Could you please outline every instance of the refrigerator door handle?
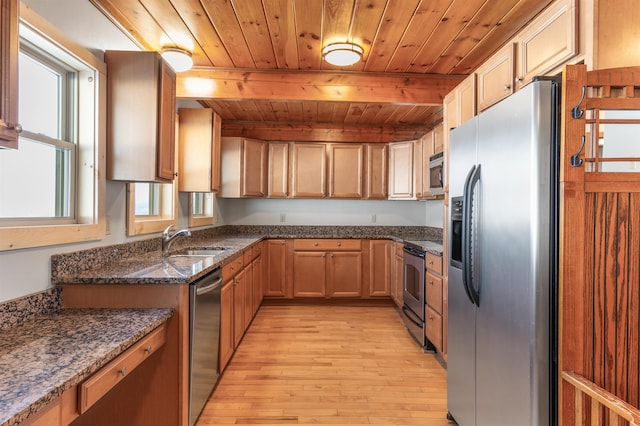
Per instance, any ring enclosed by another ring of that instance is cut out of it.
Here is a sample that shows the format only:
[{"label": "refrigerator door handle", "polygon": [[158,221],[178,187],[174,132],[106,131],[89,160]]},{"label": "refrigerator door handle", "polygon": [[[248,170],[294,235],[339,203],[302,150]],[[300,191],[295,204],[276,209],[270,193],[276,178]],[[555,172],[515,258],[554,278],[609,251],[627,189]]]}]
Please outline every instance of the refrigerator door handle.
[{"label": "refrigerator door handle", "polygon": [[463,284],[468,297],[473,304],[479,306],[479,294],[473,282],[472,263],[472,243],[473,201],[474,188],[480,178],[480,165],[474,165],[470,171],[465,181],[464,189],[463,212],[463,224],[462,237],[463,247],[462,254]]}]

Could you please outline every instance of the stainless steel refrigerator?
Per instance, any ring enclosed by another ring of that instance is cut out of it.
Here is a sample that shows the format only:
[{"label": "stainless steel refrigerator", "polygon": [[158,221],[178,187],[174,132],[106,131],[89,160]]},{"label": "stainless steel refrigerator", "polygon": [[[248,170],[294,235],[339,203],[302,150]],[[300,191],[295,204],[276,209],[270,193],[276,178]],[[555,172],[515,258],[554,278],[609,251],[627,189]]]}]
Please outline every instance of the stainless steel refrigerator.
[{"label": "stainless steel refrigerator", "polygon": [[448,310],[448,414],[461,426],[552,425],[556,423],[556,357],[555,353],[557,252],[558,88],[554,81],[536,80],[452,131],[450,141],[449,223]]}]

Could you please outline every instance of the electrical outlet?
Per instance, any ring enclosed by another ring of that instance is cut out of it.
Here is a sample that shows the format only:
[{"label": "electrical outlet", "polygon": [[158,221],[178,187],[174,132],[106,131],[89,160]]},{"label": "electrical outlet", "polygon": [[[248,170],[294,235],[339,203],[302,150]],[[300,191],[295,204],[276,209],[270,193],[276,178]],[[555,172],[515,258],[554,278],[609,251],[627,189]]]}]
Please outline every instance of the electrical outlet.
[{"label": "electrical outlet", "polygon": [[285,213],[281,213],[280,216],[280,222],[282,223],[286,222],[286,215]]},{"label": "electrical outlet", "polygon": [[376,214],[371,214],[371,223],[376,223],[377,219]]}]

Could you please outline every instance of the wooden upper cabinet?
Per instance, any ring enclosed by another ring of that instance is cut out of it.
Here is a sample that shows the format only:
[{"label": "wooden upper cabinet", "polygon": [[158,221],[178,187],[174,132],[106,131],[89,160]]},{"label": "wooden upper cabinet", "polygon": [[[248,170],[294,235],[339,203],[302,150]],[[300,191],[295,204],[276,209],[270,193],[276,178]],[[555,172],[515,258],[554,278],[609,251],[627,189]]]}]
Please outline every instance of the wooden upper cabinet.
[{"label": "wooden upper cabinet", "polygon": [[220,197],[227,198],[252,197],[265,197],[266,190],[267,146],[265,142],[256,140],[237,137],[223,137],[221,145],[221,159],[222,185]]},{"label": "wooden upper cabinet", "polygon": [[476,70],[477,76],[477,98],[478,110],[481,111],[485,109],[508,96],[514,92],[514,65],[515,45],[510,42],[502,48]]},{"label": "wooden upper cabinet", "polygon": [[419,199],[423,199],[423,172],[425,168],[428,168],[428,164],[424,165],[423,150],[424,139],[423,137],[413,142],[413,182],[414,192],[415,198]]},{"label": "wooden upper cabinet", "polygon": [[19,13],[19,0],[0,0],[0,25],[2,35],[0,39],[0,148],[18,149],[18,135],[21,130],[18,120],[18,63],[19,41],[18,37]]},{"label": "wooden upper cabinet", "polygon": [[363,186],[362,182],[364,153],[364,144],[348,143],[350,144],[328,144],[329,164],[329,197],[334,198],[362,198],[363,194]]},{"label": "wooden upper cabinet", "polygon": [[108,140],[107,149],[107,178],[113,180],[159,182],[170,182],[174,179],[175,157],[175,74],[157,52],[121,51],[105,51],[105,58],[108,72],[107,99],[108,104],[107,123]]},{"label": "wooden upper cabinet", "polygon": [[[455,89],[457,98],[457,124],[456,126],[465,122],[474,117],[477,113],[476,90],[476,74],[472,73],[459,84]],[[440,152],[437,149],[436,152]]]},{"label": "wooden upper cabinet", "polygon": [[433,132],[433,153],[443,152],[444,148],[444,126],[442,122],[434,127]]},{"label": "wooden upper cabinet", "polygon": [[364,199],[387,199],[387,183],[388,175],[387,170],[388,158],[387,151],[388,153],[387,144],[365,144],[364,149],[365,158],[364,163]]},{"label": "wooden upper cabinet", "polygon": [[271,198],[286,198],[289,194],[289,143],[283,142],[272,142],[268,144],[268,169],[267,196]]},{"label": "wooden upper cabinet", "polygon": [[210,108],[181,108],[178,113],[179,119],[179,191],[188,192],[216,192],[220,189],[221,175],[220,169],[221,117]]},{"label": "wooden upper cabinet", "polygon": [[[422,186],[421,191],[421,199],[433,198],[430,192],[430,158],[434,153],[434,143],[435,133],[432,129],[421,138],[422,144],[422,152],[421,161],[422,165],[420,182]],[[416,189],[416,196],[418,196],[418,192]],[[419,155],[414,152],[414,156]]]},{"label": "wooden upper cabinet", "polygon": [[414,141],[409,141],[405,142],[390,143],[389,146],[389,199],[414,199],[414,186],[413,157]]},{"label": "wooden upper cabinet", "polygon": [[557,0],[546,9],[516,37],[517,49],[516,84],[520,87],[528,83],[536,76],[544,75],[563,64],[577,54],[578,47],[576,25],[576,11],[575,0]]},{"label": "wooden upper cabinet", "polygon": [[291,146],[292,151],[290,168],[291,172],[291,196],[301,198],[324,198],[326,194],[326,144],[320,143],[292,143]]}]

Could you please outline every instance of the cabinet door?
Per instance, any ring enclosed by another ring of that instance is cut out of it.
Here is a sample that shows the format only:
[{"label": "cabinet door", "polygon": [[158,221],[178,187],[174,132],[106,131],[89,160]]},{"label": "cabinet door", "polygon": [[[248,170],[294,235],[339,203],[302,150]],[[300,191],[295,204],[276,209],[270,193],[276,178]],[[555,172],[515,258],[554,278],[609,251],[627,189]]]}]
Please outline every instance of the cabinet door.
[{"label": "cabinet door", "polygon": [[175,74],[171,67],[162,59],[160,62],[160,88],[158,112],[158,135],[157,142],[158,144],[156,152],[157,158],[157,177],[162,180],[171,181],[174,179],[175,166],[175,129],[176,83],[176,79]]},{"label": "cabinet door", "polygon": [[344,252],[333,252],[327,253],[328,259],[328,271],[327,294],[330,297],[362,297],[362,252],[352,252],[346,251]]},{"label": "cabinet door", "polygon": [[179,191],[186,192],[216,192],[220,186],[220,117],[210,108],[179,108],[179,167],[178,172],[180,177],[179,181]]},{"label": "cabinet door", "polygon": [[21,128],[18,124],[18,63],[19,41],[18,37],[19,7],[19,0],[1,0],[0,7],[0,26],[2,30],[2,37],[0,37],[0,148],[18,149],[18,133]]},{"label": "cabinet door", "polygon": [[514,92],[513,84],[514,80],[514,51],[515,47],[513,43],[508,43],[488,60],[479,67],[476,71],[477,75],[478,94],[478,110],[482,111],[492,105],[508,96]]},{"label": "cabinet door", "polygon": [[390,242],[386,240],[372,240],[369,242],[370,270],[370,288],[369,292],[370,296],[389,296],[391,293],[390,289],[391,267],[391,257]]},{"label": "cabinet door", "polygon": [[287,253],[285,240],[268,240],[265,244],[265,252],[266,256],[265,263],[265,278],[263,284],[263,295],[267,297],[287,297],[286,278],[286,257]]},{"label": "cabinet door", "polygon": [[362,198],[363,192],[362,177],[364,153],[364,146],[360,144],[351,143],[353,144],[329,144],[329,197],[334,198]]},{"label": "cabinet door", "polygon": [[245,332],[252,320],[254,311],[253,308],[253,288],[254,290],[253,281],[253,270],[256,265],[252,262],[245,267],[244,282],[243,284],[244,288],[244,316],[243,314],[244,322],[244,326],[243,333]]},{"label": "cabinet door", "polygon": [[387,144],[365,144],[364,180],[364,199],[387,199]]},{"label": "cabinet door", "polygon": [[457,127],[459,124],[457,112],[458,106],[457,94],[455,90],[445,96],[443,104],[443,156],[444,160],[443,167],[443,183],[444,191],[448,193],[449,161],[449,148],[450,130]]},{"label": "cabinet door", "polygon": [[422,168],[421,173],[422,171],[421,179],[420,179],[422,186],[422,199],[424,199],[432,197],[430,191],[430,158],[434,153],[434,141],[435,133],[433,129],[427,133],[421,138],[422,142],[422,154],[421,158]]},{"label": "cabinet door", "polygon": [[271,198],[284,198],[288,196],[288,192],[289,176],[288,172],[289,164],[289,143],[268,143],[268,187],[267,196]]},{"label": "cabinet door", "polygon": [[253,262],[252,275],[252,288],[253,286],[252,295],[252,316],[255,316],[262,302],[263,297],[262,282],[262,256],[256,258]]},{"label": "cabinet door", "polygon": [[219,371],[222,372],[226,366],[233,353],[235,347],[233,334],[234,305],[233,294],[234,282],[233,278],[224,284],[221,291],[221,308],[220,331],[219,366]]},{"label": "cabinet door", "polygon": [[476,88],[476,74],[472,73],[459,84],[456,89],[457,98],[458,118],[459,125],[465,122],[477,115]]},{"label": "cabinet door", "polygon": [[414,182],[413,171],[413,150],[414,142],[407,142],[393,143],[389,144],[389,199],[412,199],[414,195],[413,180]]},{"label": "cabinet door", "polygon": [[212,133],[211,169],[211,191],[217,193],[221,191],[221,132],[222,118],[215,112],[213,112]]},{"label": "cabinet door", "polygon": [[292,196],[302,198],[322,198],[326,196],[326,145],[315,143],[295,143],[291,145],[292,153],[291,160]]},{"label": "cabinet door", "polygon": [[267,147],[264,142],[250,139],[243,139],[242,166],[242,196],[253,197],[263,197],[266,193],[266,175],[267,153]]},{"label": "cabinet door", "polygon": [[423,162],[423,150],[424,138],[420,138],[420,139],[413,142],[413,180],[414,194],[417,199],[423,199],[423,190],[427,188],[422,186],[426,184],[423,181],[423,172],[425,168]]},{"label": "cabinet door", "polygon": [[244,269],[234,278],[233,297],[233,333],[234,347],[236,349],[244,334],[245,326],[244,316],[245,296],[246,268]]},{"label": "cabinet door", "polygon": [[323,297],[327,294],[326,289],[326,253],[321,251],[295,251],[293,257],[293,293],[294,297]]},{"label": "cabinet door", "polygon": [[558,0],[546,9],[521,33],[516,37],[517,49],[517,62],[516,81],[519,88],[531,81],[533,77],[543,75],[558,67],[571,58],[576,55],[577,47],[576,12],[574,0]]},{"label": "cabinet door", "polygon": [[395,302],[398,307],[403,307],[403,284],[404,276],[402,250],[402,245],[396,245],[396,254],[394,257],[394,282],[392,283],[393,287],[393,298]]}]

